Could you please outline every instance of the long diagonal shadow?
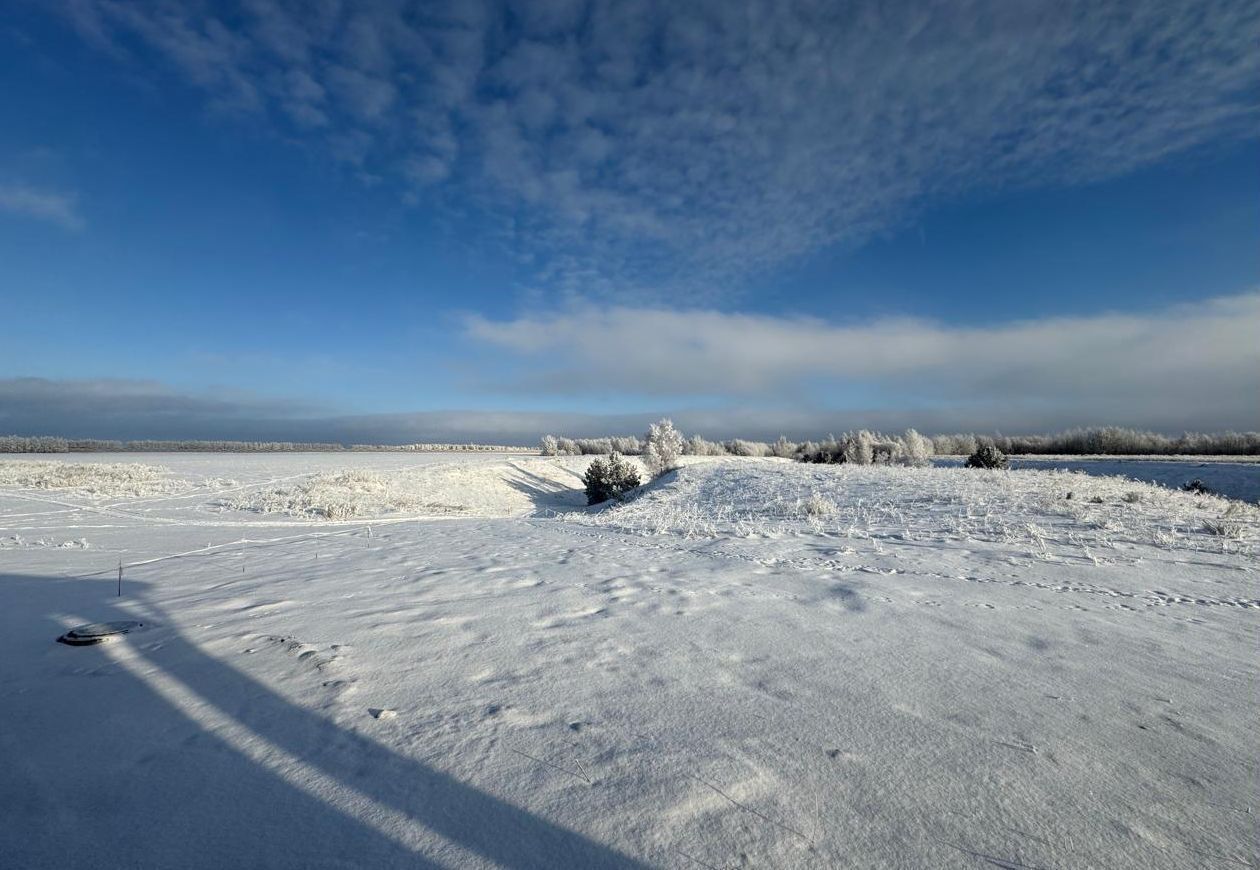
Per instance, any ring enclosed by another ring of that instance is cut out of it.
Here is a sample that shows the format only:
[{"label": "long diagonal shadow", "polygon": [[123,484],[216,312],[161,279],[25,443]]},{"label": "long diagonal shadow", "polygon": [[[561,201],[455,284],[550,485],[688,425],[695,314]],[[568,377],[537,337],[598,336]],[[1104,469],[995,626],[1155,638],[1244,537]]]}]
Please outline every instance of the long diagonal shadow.
[{"label": "long diagonal shadow", "polygon": [[[260,682],[207,654],[177,630],[164,610],[145,599],[143,584],[133,584],[129,598],[134,606],[138,596],[161,644],[140,643],[143,634],[126,641],[148,665],[177,681],[226,716],[345,787],[399,813],[487,861],[505,867],[641,868],[649,866],[609,846],[563,827],[345,729],[314,712],[291,703]],[[371,845],[369,862],[420,867],[437,866],[393,842],[379,842],[385,835],[330,806],[311,807],[314,797],[291,786],[287,798],[302,804],[306,812],[318,812],[352,838],[365,838]],[[22,593],[14,584],[39,590],[26,598],[41,602],[44,625],[51,625],[49,614],[73,607],[66,599],[84,601],[83,588],[65,589],[65,580],[0,576],[0,602]],[[102,603],[96,583],[90,616],[97,621],[137,617],[134,607],[124,610]],[[259,775],[258,765],[226,746],[232,777],[242,775],[237,769],[242,763],[254,766],[249,776]]]},{"label": "long diagonal shadow", "polygon": [[[71,649],[52,642],[65,628],[52,614],[79,613],[106,620],[134,617],[103,596],[100,582],[0,574],[0,814],[0,866],[35,868],[61,866],[90,855],[93,866],[150,868],[293,867],[438,867],[413,849],[258,763],[96,647]],[[133,639],[143,644],[152,638],[140,633]]]}]

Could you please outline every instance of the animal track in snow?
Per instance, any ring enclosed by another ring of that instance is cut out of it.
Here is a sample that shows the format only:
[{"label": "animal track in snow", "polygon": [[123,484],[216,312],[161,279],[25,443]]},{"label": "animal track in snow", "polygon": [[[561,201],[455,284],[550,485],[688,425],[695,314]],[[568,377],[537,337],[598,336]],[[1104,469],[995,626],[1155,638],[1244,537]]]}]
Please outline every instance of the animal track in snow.
[{"label": "animal track in snow", "polygon": [[[324,647],[301,641],[289,636],[268,636],[264,639],[271,649],[282,651],[316,674],[326,675],[335,670],[347,647],[341,644],[331,644]],[[336,676],[323,680],[320,686],[335,697],[353,691],[355,682],[353,678],[342,676]],[[255,652],[251,649],[245,652]]]}]

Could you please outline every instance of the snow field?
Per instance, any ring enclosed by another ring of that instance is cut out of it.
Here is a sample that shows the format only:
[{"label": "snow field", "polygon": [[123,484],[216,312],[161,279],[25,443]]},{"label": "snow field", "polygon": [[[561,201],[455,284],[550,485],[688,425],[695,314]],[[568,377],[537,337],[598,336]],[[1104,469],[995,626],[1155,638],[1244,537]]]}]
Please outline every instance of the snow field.
[{"label": "snow field", "polygon": [[[41,506],[34,490],[0,491],[0,538],[91,541],[91,549],[0,548],[0,854],[16,866],[47,866],[90,851],[103,866],[458,867],[1210,867],[1260,864],[1255,832],[1260,615],[1255,508],[1126,481],[1055,472],[805,466],[772,460],[725,459],[686,465],[626,504],[585,509],[576,477],[588,460],[486,457],[431,463],[171,457],[172,473],[197,485],[185,496],[99,501],[65,493]],[[146,630],[104,647],[62,648],[51,640],[74,623],[139,618]],[[348,520],[310,511],[335,503],[325,489],[357,506]],[[434,522],[409,518],[432,503],[463,508]],[[246,482],[230,493],[199,486],[218,476]],[[123,598],[114,596],[117,561],[126,564]],[[1236,524],[1237,535],[1212,534],[1211,521]]]}]

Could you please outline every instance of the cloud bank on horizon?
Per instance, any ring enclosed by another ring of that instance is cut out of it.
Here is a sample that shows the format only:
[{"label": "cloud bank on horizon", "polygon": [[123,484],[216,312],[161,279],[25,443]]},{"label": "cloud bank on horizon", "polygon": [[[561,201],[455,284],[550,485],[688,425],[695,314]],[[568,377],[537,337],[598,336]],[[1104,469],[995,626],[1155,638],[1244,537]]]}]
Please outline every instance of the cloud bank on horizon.
[{"label": "cloud bank on horizon", "polygon": [[[1260,318],[1260,291],[1195,306],[1178,306],[1146,316],[1112,315],[1056,319],[977,328],[897,320],[838,326],[814,320],[670,310],[584,307],[573,312],[497,322],[471,316],[466,325],[469,340],[507,352],[499,367],[481,370],[481,390],[551,399],[616,392],[646,396],[655,407],[642,413],[587,414],[570,411],[439,411],[351,416],[301,403],[238,393],[188,395],[163,384],[113,380],[60,381],[34,378],[0,380],[0,430],[117,438],[224,438],[381,443],[482,440],[529,444],[546,431],[581,436],[637,432],[662,413],[672,414],[682,427],[714,437],[805,438],[852,428],[918,428],[931,432],[999,429],[1014,434],[1085,425],[1121,424],[1177,433],[1192,419],[1198,430],[1254,430],[1260,422],[1260,343],[1254,339]],[[846,380],[876,386],[879,405],[837,407],[826,400]],[[522,356],[545,358],[545,366],[514,382],[510,379]]]},{"label": "cloud bank on horizon", "polygon": [[732,400],[771,395],[806,401],[848,383],[875,386],[885,398],[905,406],[930,396],[958,407],[976,404],[976,397],[1031,412],[1051,407],[1104,419],[1142,420],[1166,427],[1188,417],[1221,426],[1255,423],[1260,392],[1260,291],[1151,313],[1063,317],[990,326],[950,326],[902,318],[839,326],[817,320],[703,311],[583,307],[572,312],[494,321],[473,315],[466,324],[470,337],[534,361],[514,382],[510,372],[494,372],[494,382],[542,395],[597,394],[611,389],[677,400],[716,397]]},{"label": "cloud bank on horizon", "polygon": [[386,0],[348,4],[253,0],[227,3],[79,0],[63,8],[81,35],[123,64],[161,63],[203,93],[213,111],[266,121],[280,134],[321,149],[370,183],[390,183],[404,196],[466,210],[471,202],[495,218],[498,239],[535,268],[536,286],[587,297],[635,290],[645,297],[724,292],[751,275],[839,243],[854,243],[903,224],[921,207],[960,191],[1083,182],[1116,176],[1206,143],[1253,136],[1260,111],[1253,92],[1260,81],[1260,12],[1254,3],[1210,0],[1135,3],[1082,0],[1019,3],[785,2],[618,3],[611,0],[543,0],[507,5],[479,0],[445,6]]}]

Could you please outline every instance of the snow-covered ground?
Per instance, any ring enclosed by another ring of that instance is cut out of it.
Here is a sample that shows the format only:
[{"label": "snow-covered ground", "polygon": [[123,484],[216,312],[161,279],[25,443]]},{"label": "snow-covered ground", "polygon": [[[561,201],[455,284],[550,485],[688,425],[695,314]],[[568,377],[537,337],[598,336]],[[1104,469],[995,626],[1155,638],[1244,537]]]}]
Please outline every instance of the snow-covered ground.
[{"label": "snow-covered ground", "polygon": [[[1094,867],[1177,868],[1258,866],[1260,513],[1254,506],[1122,480],[1056,471],[827,467],[748,459],[695,461],[624,505],[586,510],[577,477],[590,458],[310,454],[126,456],[136,470],[102,467],[120,457],[67,457],[67,469],[0,466],[0,867],[51,867],[89,860],[96,867]],[[52,639],[77,623],[140,619],[144,629],[107,645],[67,648]]]}]

